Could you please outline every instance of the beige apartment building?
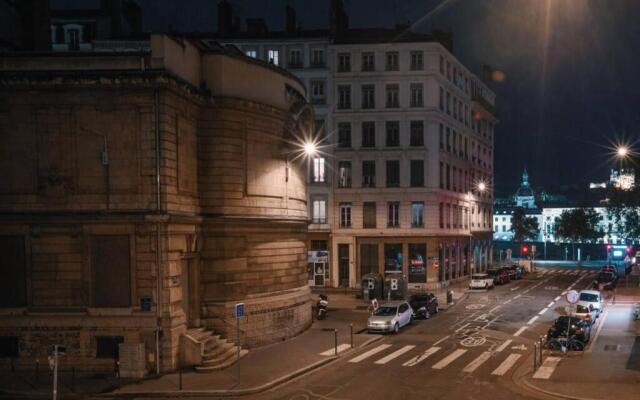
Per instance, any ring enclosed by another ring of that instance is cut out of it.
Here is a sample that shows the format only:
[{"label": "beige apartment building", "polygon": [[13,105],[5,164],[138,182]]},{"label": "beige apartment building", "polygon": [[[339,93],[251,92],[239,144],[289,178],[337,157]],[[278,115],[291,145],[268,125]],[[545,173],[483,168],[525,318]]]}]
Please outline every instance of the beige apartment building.
[{"label": "beige apartment building", "polygon": [[399,273],[406,277],[410,288],[421,289],[440,287],[486,268],[491,253],[491,232],[493,164],[493,133],[497,119],[493,108],[495,95],[441,44],[432,37],[406,32],[387,36],[351,29],[331,45],[328,59],[332,73],[334,150],[333,171],[334,192],[332,220],[332,267],[331,282],[333,286],[359,287],[361,278],[368,273]]}]

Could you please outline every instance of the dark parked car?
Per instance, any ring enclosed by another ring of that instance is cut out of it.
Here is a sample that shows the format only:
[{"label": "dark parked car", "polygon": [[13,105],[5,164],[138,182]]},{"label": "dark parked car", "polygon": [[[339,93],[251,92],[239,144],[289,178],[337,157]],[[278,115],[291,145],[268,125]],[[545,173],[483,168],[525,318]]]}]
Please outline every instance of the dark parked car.
[{"label": "dark parked car", "polygon": [[439,310],[438,302],[436,296],[432,293],[424,293],[420,294],[415,294],[410,297],[409,302],[414,313],[414,318],[420,318],[429,319],[433,314],[437,314]]},{"label": "dark parked car", "polygon": [[[567,329],[569,334],[569,338],[574,337],[584,343],[589,342],[591,331],[591,322],[577,317],[559,316],[554,322],[547,334],[547,339],[553,339],[563,337],[567,337]],[[569,318],[571,318],[570,322],[570,326],[568,326],[569,322]]]},{"label": "dark parked car", "polygon": [[601,291],[603,290],[607,290],[615,288],[617,281],[617,275],[611,272],[600,272],[596,277],[593,283],[593,288]]},{"label": "dark parked car", "polygon": [[503,267],[508,270],[511,279],[522,279],[524,275],[525,272],[523,267],[516,265],[510,265],[512,266]]},{"label": "dark parked car", "polygon": [[487,269],[487,274],[493,278],[495,284],[504,284],[509,282],[510,280],[509,274],[506,270],[502,269],[489,269],[488,271]]},{"label": "dark parked car", "polygon": [[514,280],[518,279],[518,275],[515,269],[515,268],[508,266],[506,267],[502,267],[501,269],[505,271],[508,275],[509,276],[509,280]]}]

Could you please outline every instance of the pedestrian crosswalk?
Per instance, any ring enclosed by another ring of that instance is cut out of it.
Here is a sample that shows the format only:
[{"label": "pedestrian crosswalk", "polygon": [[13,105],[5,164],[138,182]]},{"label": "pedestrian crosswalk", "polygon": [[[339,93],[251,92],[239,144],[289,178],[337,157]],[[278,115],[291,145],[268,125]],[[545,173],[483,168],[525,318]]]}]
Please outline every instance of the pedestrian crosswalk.
[{"label": "pedestrian crosswalk", "polygon": [[372,365],[401,365],[409,368],[418,366],[435,370],[454,369],[464,374],[477,374],[484,370],[486,375],[500,376],[504,375],[513,368],[522,356],[522,352],[509,352],[505,351],[512,343],[512,339],[507,339],[491,350],[486,346],[467,348],[451,348],[447,349],[441,345],[432,345],[427,347],[417,344],[381,344],[348,360],[351,364],[368,363]]},{"label": "pedestrian crosswalk", "polygon": [[543,268],[537,267],[536,270],[537,274],[542,276],[549,275],[555,275],[574,276],[576,277],[588,274],[593,272],[592,271],[586,270],[573,269],[553,268],[554,269],[548,268]]},{"label": "pedestrian crosswalk", "polygon": [[612,304],[615,305],[627,305],[625,306],[640,304],[640,295],[623,295],[617,294],[613,297],[612,302]]}]

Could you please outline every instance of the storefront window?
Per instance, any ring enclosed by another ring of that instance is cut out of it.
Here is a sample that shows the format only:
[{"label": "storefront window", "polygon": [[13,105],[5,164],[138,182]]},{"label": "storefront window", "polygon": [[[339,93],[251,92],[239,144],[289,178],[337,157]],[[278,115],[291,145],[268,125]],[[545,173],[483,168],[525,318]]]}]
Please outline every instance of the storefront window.
[{"label": "storefront window", "polygon": [[401,273],[402,271],[403,258],[402,249],[402,243],[384,243],[385,265],[385,273]]},{"label": "storefront window", "polygon": [[408,276],[408,283],[426,283],[426,243],[409,243],[408,247],[409,253]]}]

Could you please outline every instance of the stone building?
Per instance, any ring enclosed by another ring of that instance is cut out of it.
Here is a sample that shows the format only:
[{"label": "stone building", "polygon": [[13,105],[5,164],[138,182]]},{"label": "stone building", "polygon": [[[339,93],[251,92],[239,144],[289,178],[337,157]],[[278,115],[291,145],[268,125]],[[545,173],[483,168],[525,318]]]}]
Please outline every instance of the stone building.
[{"label": "stone building", "polygon": [[292,337],[311,324],[310,292],[307,285],[305,236],[307,227],[305,165],[297,160],[295,138],[313,125],[313,113],[304,99],[305,89],[299,80],[284,70],[217,45],[152,34],[149,51],[117,53],[5,53],[0,61],[0,244],[2,279],[0,283],[0,357],[17,357],[19,366],[31,367],[35,358],[45,359],[53,343],[67,346],[66,364],[86,368],[111,369],[119,347],[127,350],[139,371],[176,369],[180,358],[181,340],[188,331],[196,344],[208,337],[205,327],[236,343],[233,309],[237,302],[245,303],[245,316],[241,321],[241,346],[252,347]]}]

